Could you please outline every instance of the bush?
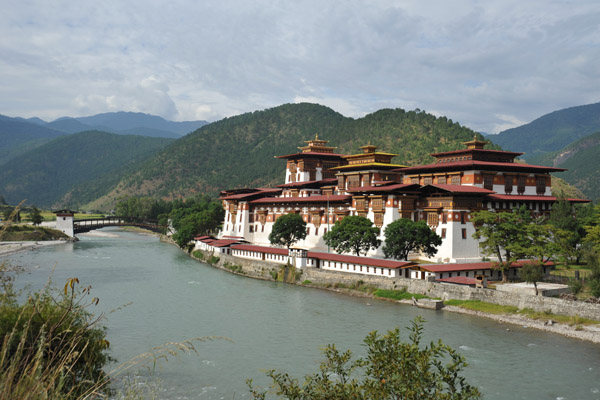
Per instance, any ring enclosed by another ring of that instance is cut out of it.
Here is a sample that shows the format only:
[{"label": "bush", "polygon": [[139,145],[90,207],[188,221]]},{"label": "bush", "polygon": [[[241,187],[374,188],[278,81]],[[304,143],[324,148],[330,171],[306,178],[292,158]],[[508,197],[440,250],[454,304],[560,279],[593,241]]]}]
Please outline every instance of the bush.
[{"label": "bush", "polygon": [[32,294],[23,304],[19,304],[20,293],[15,292],[10,281],[2,278],[2,291],[0,295],[0,339],[2,343],[0,354],[0,398],[17,398],[21,399],[38,398],[57,398],[66,399],[77,398],[108,391],[107,387],[108,377],[102,368],[113,359],[107,354],[109,343],[105,338],[106,334],[105,328],[99,325],[99,320],[86,310],[99,301],[95,298],[88,300],[90,287],[80,290],[77,286],[79,281],[75,278],[68,280],[63,293],[54,295],[48,288]]},{"label": "bush", "polygon": [[391,290],[379,289],[375,290],[374,295],[377,297],[392,299],[399,300],[411,300],[413,297],[418,300],[419,299],[429,298],[430,297],[420,294],[415,294],[407,292],[406,288],[403,288],[399,290]]},{"label": "bush", "polygon": [[[320,372],[305,376],[303,382],[284,373],[273,370],[267,372],[267,376],[271,379],[271,390],[278,398],[295,399],[407,399],[453,399],[458,400],[477,399],[481,397],[478,389],[468,384],[461,375],[463,370],[467,365],[465,359],[451,348],[440,341],[423,345],[423,320],[417,316],[410,329],[409,342],[401,341],[399,329],[389,331],[384,336],[372,331],[364,340],[368,354],[366,358],[353,359],[352,354],[349,350],[343,352],[338,350],[335,345],[329,345],[324,349],[325,360],[320,363]],[[267,392],[254,387],[251,380],[247,380],[253,399],[263,400],[267,399]]]}]

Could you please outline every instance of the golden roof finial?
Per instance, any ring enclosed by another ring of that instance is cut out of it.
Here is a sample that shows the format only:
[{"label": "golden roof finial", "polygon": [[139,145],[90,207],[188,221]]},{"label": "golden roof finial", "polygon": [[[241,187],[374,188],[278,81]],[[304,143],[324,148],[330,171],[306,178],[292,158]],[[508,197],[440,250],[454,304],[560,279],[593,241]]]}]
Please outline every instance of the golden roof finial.
[{"label": "golden roof finial", "polygon": [[315,140],[318,140],[318,133],[316,133],[315,138]]}]

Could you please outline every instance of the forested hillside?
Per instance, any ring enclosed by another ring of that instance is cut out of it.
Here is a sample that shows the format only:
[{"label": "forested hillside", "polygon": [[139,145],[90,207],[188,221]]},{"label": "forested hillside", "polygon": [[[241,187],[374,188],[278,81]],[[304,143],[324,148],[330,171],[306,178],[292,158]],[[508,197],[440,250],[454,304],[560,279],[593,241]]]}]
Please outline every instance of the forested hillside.
[{"label": "forested hillside", "polygon": [[[119,135],[105,132],[92,131],[62,136],[8,162],[0,170],[0,194],[11,204],[16,204],[26,198],[29,204],[41,206],[74,206],[91,201],[105,193],[115,186],[126,173],[131,172],[136,165],[170,143],[172,139]],[[64,203],[58,201],[77,185],[83,185],[70,195]]]},{"label": "forested hillside", "polygon": [[399,154],[393,162],[413,165],[432,161],[429,153],[463,148],[462,142],[473,139],[475,132],[444,117],[436,117],[419,110],[411,111],[384,109],[359,119],[347,118],[329,108],[314,104],[286,104],[286,105],[229,118],[204,126],[195,132],[174,142],[146,163],[135,173],[124,179],[115,190],[93,204],[93,208],[106,207],[122,195],[151,195],[169,199],[189,196],[199,193],[215,193],[224,188],[265,186],[283,183],[285,162],[273,157],[295,152],[307,140],[314,138],[316,134],[338,148],[337,152],[349,154],[360,152],[359,147],[369,143],[379,146],[379,150]]},{"label": "forested hillside", "polygon": [[600,151],[600,132],[597,132],[573,143],[557,152],[550,153],[536,159],[535,161],[543,165],[549,165],[569,169],[557,175],[578,189],[582,191],[585,196],[595,201],[600,199],[600,163],[598,162]]},{"label": "forested hillside", "polygon": [[54,138],[64,135],[64,133],[44,126],[40,126],[36,123],[19,118],[13,118],[0,115],[0,166],[10,159],[15,157],[43,144]]},{"label": "forested hillside", "polygon": [[486,137],[507,150],[525,152],[524,158],[528,161],[545,153],[557,151],[582,138],[600,130],[600,103],[591,104],[563,109],[545,115],[525,125],[504,131],[494,136]]}]

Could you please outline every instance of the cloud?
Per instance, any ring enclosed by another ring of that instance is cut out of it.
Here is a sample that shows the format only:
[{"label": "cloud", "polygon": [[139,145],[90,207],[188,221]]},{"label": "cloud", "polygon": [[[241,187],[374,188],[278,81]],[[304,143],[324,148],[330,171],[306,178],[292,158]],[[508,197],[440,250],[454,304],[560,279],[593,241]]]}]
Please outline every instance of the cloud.
[{"label": "cloud", "polygon": [[180,0],[168,3],[152,1],[54,2],[33,1],[13,3],[0,17],[0,114],[51,118],[66,115],[86,115],[119,109],[146,112],[177,120],[215,119],[296,101],[315,101],[355,118],[384,107],[431,110],[478,130],[494,133],[512,124],[533,119],[559,108],[600,101],[599,69],[600,53],[600,5],[595,1],[491,1],[482,6],[474,0],[420,2],[416,1],[348,1],[343,4],[309,0],[286,2],[225,0],[220,2],[199,2]]}]

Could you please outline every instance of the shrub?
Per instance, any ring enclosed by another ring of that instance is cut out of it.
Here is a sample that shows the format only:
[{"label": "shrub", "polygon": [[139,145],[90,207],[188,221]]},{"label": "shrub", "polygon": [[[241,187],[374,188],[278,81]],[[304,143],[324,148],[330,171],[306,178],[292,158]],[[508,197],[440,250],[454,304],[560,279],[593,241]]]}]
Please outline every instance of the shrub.
[{"label": "shrub", "polygon": [[583,288],[583,283],[578,279],[570,279],[568,283],[570,289],[572,293],[572,294],[576,295],[581,292],[581,291]]},{"label": "shrub", "polygon": [[98,298],[88,299],[90,288],[78,289],[78,279],[74,278],[68,280],[63,293],[56,295],[46,288],[30,295],[23,304],[18,303],[21,294],[13,291],[12,283],[4,279],[0,300],[0,339],[2,343],[0,354],[0,398],[63,398],[67,399],[82,397],[107,391],[108,377],[102,368],[113,359],[107,353],[110,343],[105,339],[106,333],[105,328],[99,325],[100,318],[95,317],[87,311],[89,307],[98,303]]}]

